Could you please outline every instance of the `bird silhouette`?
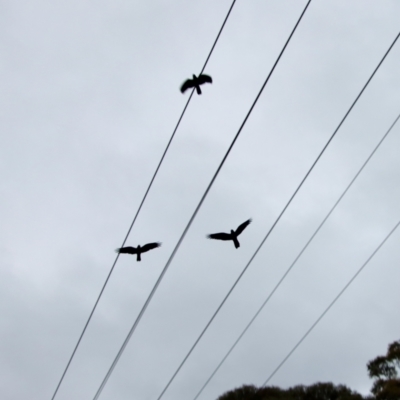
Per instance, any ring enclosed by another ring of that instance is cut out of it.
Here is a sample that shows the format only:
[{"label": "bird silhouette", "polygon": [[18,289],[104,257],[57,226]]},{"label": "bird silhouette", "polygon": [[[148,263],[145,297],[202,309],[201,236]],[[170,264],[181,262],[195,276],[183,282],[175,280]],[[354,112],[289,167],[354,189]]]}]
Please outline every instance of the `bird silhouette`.
[{"label": "bird silhouette", "polygon": [[143,246],[138,245],[136,248],[131,246],[119,248],[115,250],[117,253],[122,254],[136,254],[137,256],[137,261],[141,261],[141,254],[148,251],[156,248],[161,246],[161,243],[157,242],[153,243],[149,243]]},{"label": "bird silhouette", "polygon": [[183,94],[187,89],[194,88],[192,87],[196,88],[197,94],[201,95],[202,93],[200,86],[201,85],[205,83],[212,83],[212,78],[208,75],[204,74],[200,74],[197,78],[193,73],[193,78],[191,79],[187,79],[182,85],[180,89]]},{"label": "bird silhouette", "polygon": [[230,233],[220,233],[210,234],[206,236],[210,239],[225,240],[232,240],[235,246],[235,248],[239,248],[240,244],[237,238],[251,222],[253,220],[249,219],[240,225],[238,227],[235,231],[231,229]]}]

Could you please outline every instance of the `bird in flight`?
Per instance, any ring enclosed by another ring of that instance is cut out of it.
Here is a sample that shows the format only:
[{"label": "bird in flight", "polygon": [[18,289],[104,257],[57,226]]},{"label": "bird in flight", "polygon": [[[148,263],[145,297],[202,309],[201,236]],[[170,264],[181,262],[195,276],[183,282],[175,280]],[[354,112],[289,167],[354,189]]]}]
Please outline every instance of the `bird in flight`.
[{"label": "bird in flight", "polygon": [[202,93],[200,86],[201,85],[205,83],[212,83],[212,78],[208,75],[204,74],[200,74],[197,78],[193,73],[193,79],[187,79],[182,85],[180,89],[183,94],[187,89],[194,88],[192,87],[196,88],[197,94],[201,95]]},{"label": "bird in flight", "polygon": [[227,240],[232,240],[235,246],[235,248],[239,248],[240,244],[237,238],[251,222],[253,220],[249,219],[240,225],[238,227],[235,231],[231,229],[230,233],[220,233],[210,234],[206,236],[210,239]]},{"label": "bird in flight", "polygon": [[136,254],[137,256],[137,261],[141,261],[141,254],[148,251],[156,248],[161,246],[161,243],[157,242],[153,243],[149,243],[143,246],[138,245],[136,248],[128,246],[129,247],[124,247],[116,249],[116,252],[120,254]]}]

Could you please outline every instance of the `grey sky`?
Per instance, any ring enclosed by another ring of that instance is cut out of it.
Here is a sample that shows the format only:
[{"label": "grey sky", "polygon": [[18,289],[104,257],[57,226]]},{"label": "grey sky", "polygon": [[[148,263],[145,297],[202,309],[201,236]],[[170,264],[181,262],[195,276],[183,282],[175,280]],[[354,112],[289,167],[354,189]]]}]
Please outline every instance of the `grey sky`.
[{"label": "grey sky", "polygon": [[[114,249],[120,245],[189,94],[179,93],[181,83],[201,68],[232,1],[101,1],[5,1],[0,3],[1,196],[0,261],[1,398],[8,399],[50,399],[58,381],[114,259]],[[318,1],[314,0],[240,137],[100,399],[138,399],[155,400],[202,329],[243,268],[400,29],[400,4],[395,1]],[[161,240],[163,247],[145,254],[141,263],[122,255],[56,399],[92,399],[114,357],[305,4],[305,1],[238,0],[205,72],[213,76],[213,84],[204,87],[203,95],[194,97],[127,244],[134,245]],[[395,128],[235,351],[200,398],[211,399],[246,382],[260,385],[400,218],[399,159],[400,127]],[[216,320],[164,396],[165,400],[193,397],[310,236],[400,111],[400,48],[397,44]],[[371,385],[365,365],[399,335],[400,276],[397,232],[271,382],[282,387],[332,380],[367,394]],[[235,251],[233,244],[206,240],[205,234],[229,230],[250,217],[254,220],[241,237],[241,248]]]}]

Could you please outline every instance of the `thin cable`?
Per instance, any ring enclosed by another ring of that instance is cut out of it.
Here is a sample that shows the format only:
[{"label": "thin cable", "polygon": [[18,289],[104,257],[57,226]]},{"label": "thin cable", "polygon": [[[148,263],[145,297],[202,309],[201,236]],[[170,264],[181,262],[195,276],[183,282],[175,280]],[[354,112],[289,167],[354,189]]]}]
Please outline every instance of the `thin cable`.
[{"label": "thin cable", "polygon": [[[177,130],[189,104],[192,98],[195,89],[194,87],[180,116],[157,167],[150,182],[133,220],[123,241],[120,247],[124,247],[127,240],[145,201],[155,179],[161,166]],[[105,289],[120,255],[118,252],[117,255],[98,297],[80,336],[70,358],[51,399],[54,400],[54,399],[65,376],[73,359],[83,337],[90,322],[96,308]],[[218,41],[227,21],[237,0],[233,0],[231,5],[221,27],[203,66],[200,73],[202,74],[207,65],[210,58]]]},{"label": "thin cable", "polygon": [[315,231],[302,249],[279,281],[275,286],[261,306],[249,322],[238,338],[230,348],[226,354],[207,380],[196,395],[193,400],[197,400],[197,399],[215,375],[237,345],[258,316],[287,276],[304,252],[308,247],[322,227],[341,201],[368,163],[386,138],[400,118],[400,113],[395,120],[378,143],[364,163],[336,202]]},{"label": "thin cable", "polygon": [[[213,321],[238,283],[250,263],[249,263],[239,276],[238,278],[225,297],[211,318],[208,322],[203,330],[187,354],[184,358],[179,366],[170,379],[157,399],[160,400],[191,354]],[[306,5],[301,14],[283,48],[276,61],[265,82],[255,102],[257,101],[272,73],[279,61],[281,57],[292,37],[304,15],[311,1],[309,0]],[[251,106],[254,107],[255,103]],[[250,113],[253,108],[248,112]]]},{"label": "thin cable", "polygon": [[[273,224],[257,249],[223,300],[191,348],[160,395],[157,400],[161,400],[160,399],[169,386],[199,342],[218,313],[252,262],[271,233],[304,183],[315,166],[338,131],[353,108],[386,57],[397,40],[400,35],[400,32],[387,51],[357,97],[324,147],[291,197]],[[298,22],[299,23],[311,0],[307,4]]]},{"label": "thin cable", "polygon": [[276,373],[284,364],[293,353],[311,332],[315,327],[327,313],[336,302],[356,278],[375,255],[389,238],[394,232],[400,224],[400,220],[389,233],[375,250],[344,287],[334,299],[325,310],[313,324],[297,343],[282,361],[270,375],[263,384],[262,387],[265,387],[266,385]]},{"label": "thin cable", "polygon": [[[192,352],[197,345],[228,298],[248,268],[271,233],[302,186],[328,146],[361,96],[384,60],[397,40],[400,35],[399,33],[379,63],[359,94],[330,138],[297,188],[281,212],[255,252],[237,279],[203,330],[181,363],[157,400],[159,400],[167,389]],[[310,0],[303,12],[304,13],[310,2]]]},{"label": "thin cable", "polygon": [[107,373],[93,399],[94,400],[98,399],[104,387],[113,371],[128,343],[150,302],[162,279],[179,248],[196,216],[209,192],[239,136],[248,119],[260,97],[271,76],[283,54],[303,16],[311,1],[309,0],[294,28],[279,55],[267,77],[242,123],[239,129],[227,151],[208,186],[195,210],[183,232],[174,249],[165,266],[153,288],[144,305],[129,332],[119,351]]}]

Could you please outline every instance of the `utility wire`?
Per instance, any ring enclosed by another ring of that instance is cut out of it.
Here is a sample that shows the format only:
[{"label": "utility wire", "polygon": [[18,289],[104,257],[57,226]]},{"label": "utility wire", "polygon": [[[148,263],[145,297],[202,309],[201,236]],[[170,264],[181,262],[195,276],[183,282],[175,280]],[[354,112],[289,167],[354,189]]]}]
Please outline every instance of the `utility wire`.
[{"label": "utility wire", "polygon": [[293,35],[311,1],[309,0],[294,28],[279,55],[267,77],[255,99],[228,149],[215,173],[201,199],[184,230],[173,251],[159,277],[139,314],[129,332],[119,351],[107,373],[93,399],[93,400],[97,400],[125,349],[132,335],[140,321],[168,268],[176,254],[190,227],[202,205],[230,153],[240,134],[255,106],[259,99],[271,76],[281,58]]},{"label": "utility wire", "polygon": [[[223,300],[199,336],[174,373],[163,390],[158,397],[157,400],[160,400],[187,360],[201,339],[228,298],[234,289],[244,273],[250,263],[249,263],[240,275]],[[276,61],[265,82],[255,102],[257,101],[272,73],[279,61],[282,55],[290,41],[305,13],[312,0],[309,0],[303,10],[292,31],[287,40]],[[254,103],[252,107],[254,107]]]},{"label": "utility wire", "polygon": [[[384,60],[397,40],[400,35],[400,32],[379,63],[359,94],[358,95],[353,103],[324,147],[291,197],[273,224],[257,249],[233,285],[228,292],[207,324],[173,375],[157,399],[160,400],[163,395],[176,376],[199,342],[215,318],[238,283],[254,259],[269,236],[304,183],[315,166],[338,131],[353,108],[370,82]],[[310,0],[307,4],[291,35],[292,35],[311,1]]]},{"label": "utility wire", "polygon": [[197,399],[215,375],[237,345],[258,316],[287,276],[304,252],[308,247],[322,227],[341,201],[358,177],[381,145],[400,118],[400,113],[395,120],[378,143],[349,184],[338,199],[302,249],[282,277],[275,286],[261,306],[251,319],[237,339],[222,359],[218,365],[204,384],[196,395],[193,400],[197,400]]},{"label": "utility wire", "polygon": [[327,313],[336,302],[342,295],[350,285],[356,278],[364,268],[371,260],[389,238],[400,225],[400,220],[384,239],[359,269],[329,305],[302,337],[282,361],[269,376],[263,384],[262,387],[265,387],[267,384],[300,345],[316,326]]},{"label": "utility wire", "polygon": [[[125,237],[120,247],[124,247],[127,240],[139,214],[150,190],[163,161],[170,146],[177,130],[189,104],[193,95],[195,89],[194,87],[180,116],[157,167],[149,184],[137,211]],[[92,309],[81,334],[60,379],[51,399],[54,400],[54,399],[65,376],[73,359],[83,337],[89,324],[102,295],[119,258],[119,254],[118,252],[97,299]],[[227,21],[237,0],[233,0],[231,5],[215,40],[200,73],[202,74],[207,65],[210,58],[218,41]]]}]

